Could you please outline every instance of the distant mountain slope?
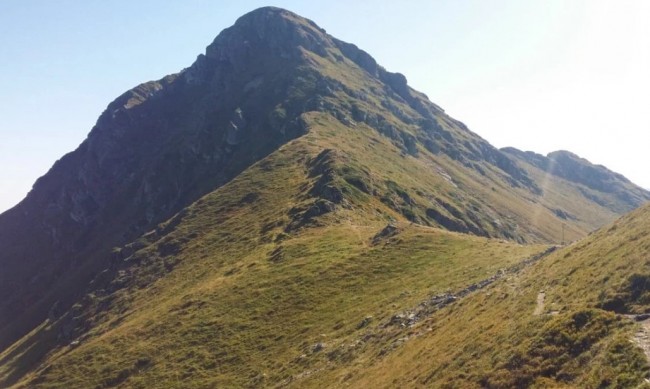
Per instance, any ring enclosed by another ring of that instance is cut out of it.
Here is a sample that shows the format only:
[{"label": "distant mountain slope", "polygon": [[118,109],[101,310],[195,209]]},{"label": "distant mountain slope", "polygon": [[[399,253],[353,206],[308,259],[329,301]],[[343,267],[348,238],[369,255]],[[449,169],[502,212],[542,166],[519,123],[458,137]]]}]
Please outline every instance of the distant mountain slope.
[{"label": "distant mountain slope", "polygon": [[[253,349],[270,347],[273,332],[289,318],[273,307],[276,297],[293,316],[292,331],[300,329],[299,317],[307,320],[309,341],[327,325],[337,326],[336,305],[319,299],[305,282],[339,295],[350,315],[394,301],[411,302],[408,282],[419,271],[449,273],[451,279],[421,280],[412,292],[423,298],[429,290],[459,287],[543,249],[514,243],[547,243],[580,238],[646,198],[647,193],[629,183],[613,192],[592,185],[591,170],[550,174],[516,154],[496,149],[407,85],[405,77],[382,69],[365,51],[329,36],[314,23],[285,10],[269,7],[250,12],[221,33],[192,66],[177,74],[137,86],[111,103],[80,147],[57,162],[19,205],[0,216],[0,314],[1,384],[111,386],[176,379],[176,371],[198,369],[173,358],[146,362],[150,348],[164,343],[171,354],[179,338],[204,343],[214,330],[224,331],[198,370],[220,367],[225,372],[219,383],[253,384],[267,373],[248,370],[243,378],[235,366],[270,369]],[[220,301],[212,310],[194,312],[194,295]],[[390,222],[410,231],[387,247],[383,242],[393,234]],[[244,292],[233,281],[243,272],[252,289]],[[101,354],[113,357],[80,364],[78,358]],[[234,311],[233,316],[214,321],[205,315]],[[279,354],[298,343],[298,332],[290,342],[273,351]],[[354,276],[335,281],[326,272],[345,272]],[[238,344],[237,337],[252,325],[259,328]],[[351,267],[347,260],[361,260],[369,267]],[[149,376],[138,378],[153,362],[158,363]],[[265,317],[275,317],[270,328],[258,323]],[[407,291],[405,296],[383,289],[389,286]],[[279,288],[288,286],[296,293],[285,295]],[[291,361],[291,375],[300,369]],[[230,359],[231,347],[241,351]],[[326,287],[316,275],[332,282]],[[464,234],[446,233],[432,226]],[[191,321],[181,311],[195,316]]]},{"label": "distant mountain slope", "polygon": [[565,180],[575,185],[585,197],[600,205],[618,213],[626,213],[638,207],[650,199],[650,192],[635,185],[622,175],[612,171],[601,165],[595,165],[586,160],[568,151],[555,151],[545,156],[529,151],[523,152],[514,148],[503,148],[502,151],[515,158],[544,172]]}]

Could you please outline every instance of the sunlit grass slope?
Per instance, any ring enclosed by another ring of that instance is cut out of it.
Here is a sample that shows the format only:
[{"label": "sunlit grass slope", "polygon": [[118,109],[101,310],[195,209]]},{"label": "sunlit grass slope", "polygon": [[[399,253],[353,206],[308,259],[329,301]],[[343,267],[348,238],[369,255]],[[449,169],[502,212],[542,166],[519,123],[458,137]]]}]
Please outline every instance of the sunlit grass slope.
[{"label": "sunlit grass slope", "polygon": [[[361,337],[365,330],[359,326],[364,319],[375,325],[431,296],[445,291],[461,289],[542,250],[544,246],[526,246],[450,232],[410,223],[380,200],[347,184],[340,167],[373,162],[349,152],[324,153],[332,145],[343,151],[359,141],[347,133],[331,136],[327,130],[338,123],[325,115],[313,117],[311,133],[290,143],[130,246],[115,251],[132,254],[113,269],[96,278],[86,297],[58,322],[47,323],[22,341],[53,335],[68,324],[77,338],[56,348],[17,386],[42,387],[196,387],[268,385],[287,383],[313,365],[319,365],[334,357],[326,353]],[[13,384],[22,364],[34,357],[29,347],[10,348],[1,356],[4,384]],[[318,206],[330,203],[322,184],[342,191],[343,199],[324,212]],[[403,185],[416,185],[414,180],[389,167],[375,169]],[[392,157],[389,143],[378,141],[375,146],[385,159],[376,162],[386,164]],[[392,219],[397,229],[394,235],[379,234]]]},{"label": "sunlit grass slope", "polygon": [[[325,367],[321,372],[304,379],[298,386],[315,387],[330,382],[352,387],[402,387],[406,386],[511,388],[516,387],[581,387],[585,388],[638,387],[644,383],[649,371],[648,363],[643,353],[631,340],[638,326],[625,315],[650,312],[650,237],[650,207],[646,206],[576,243],[554,253],[516,275],[510,276],[452,306],[442,310],[410,331],[421,334],[385,356],[375,350],[366,363]],[[540,294],[544,294],[541,314],[534,315]]]},{"label": "sunlit grass slope", "polygon": [[[132,244],[115,249],[113,266],[97,276],[83,299],[61,318],[49,320],[0,356],[2,384],[23,387],[190,387],[286,385],[322,387],[333,383],[363,387],[405,385],[458,385],[498,387],[549,383],[638,382],[644,374],[642,356],[627,340],[632,325],[612,313],[596,309],[606,302],[625,295],[624,283],[632,268],[623,267],[614,249],[587,249],[612,244],[627,228],[607,230],[546,259],[520,274],[515,272],[406,328],[389,324],[394,316],[410,310],[435,295],[461,290],[541,251],[545,247],[442,231],[425,210],[447,203],[446,211],[476,209],[480,216],[505,214],[527,236],[552,236],[560,232],[548,209],[537,210],[523,189],[509,189],[486,179],[497,172],[475,173],[461,169],[452,161],[422,150],[415,156],[400,152],[391,141],[363,125],[346,125],[325,112],[302,115],[309,128],[308,134],[290,142]],[[540,289],[546,291],[548,308],[559,311],[559,315],[531,315]],[[629,303],[638,311],[638,299]]]}]

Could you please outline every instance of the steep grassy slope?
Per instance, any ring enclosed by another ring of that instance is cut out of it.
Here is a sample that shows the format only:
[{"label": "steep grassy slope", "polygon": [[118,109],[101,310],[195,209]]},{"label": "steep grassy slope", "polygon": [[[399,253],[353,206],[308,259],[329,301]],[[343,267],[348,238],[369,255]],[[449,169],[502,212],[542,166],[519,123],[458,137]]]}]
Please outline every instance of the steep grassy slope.
[{"label": "steep grassy slope", "polygon": [[[391,205],[349,183],[349,168],[370,162],[367,156],[390,156],[391,142],[376,141],[377,153],[355,153],[355,147],[368,145],[354,136],[370,132],[351,131],[327,114],[312,114],[302,117],[311,126],[307,135],[291,142],[138,241],[116,250],[116,264],[96,279],[72,310],[45,324],[1,355],[3,384],[34,387],[149,387],[155,384],[172,387],[271,386],[321,387],[330,384],[370,387],[405,385],[501,387],[566,384],[583,386],[607,384],[626,386],[640,382],[647,368],[641,352],[628,341],[634,327],[629,320],[603,309],[642,312],[644,299],[629,293],[629,278],[643,266],[649,245],[644,241],[649,211],[647,207],[582,241],[514,271],[503,271],[543,250],[544,246],[526,246],[450,232],[402,221],[387,229],[388,222],[402,217]],[[403,183],[404,177],[380,166],[393,166],[381,158],[373,171]],[[456,292],[487,278],[493,282],[466,294]],[[533,315],[540,291],[546,292],[542,315]],[[450,300],[430,311],[423,302]],[[50,354],[43,356],[37,348],[46,344]]]},{"label": "steep grassy slope", "polygon": [[[29,387],[150,387],[154,385],[186,387],[242,386],[260,384],[278,384],[300,374],[306,366],[329,360],[327,352],[363,336],[364,320],[375,325],[431,295],[461,288],[544,249],[540,246],[525,246],[463,235],[403,222],[397,223],[396,231],[380,234],[395,212],[376,198],[351,191],[331,211],[319,215],[315,209],[327,199],[304,195],[329,176],[333,189],[342,178],[328,168],[315,171],[323,157],[323,146],[343,138],[329,138],[330,127],[315,125],[308,135],[286,145],[220,189],[198,201],[180,215],[134,244],[140,248],[95,281],[84,298],[61,318],[47,323],[39,330],[2,354],[2,375],[5,386],[20,378],[38,352],[25,345],[50,340],[55,347],[22,382]],[[332,119],[322,115],[311,119],[315,123]],[[332,157],[333,165],[345,156]]]},{"label": "steep grassy slope", "polygon": [[583,240],[554,253],[518,274],[506,277],[487,288],[437,313],[404,333],[419,333],[418,337],[406,342],[388,355],[384,355],[377,349],[370,352],[367,361],[354,365],[341,364],[329,366],[297,383],[297,387],[315,387],[330,382],[352,387],[383,387],[406,386],[510,388],[515,387],[638,387],[649,374],[648,361],[631,340],[637,325],[625,316],[616,313],[650,313],[650,261],[650,238],[647,232],[650,228],[650,207],[646,206]]}]

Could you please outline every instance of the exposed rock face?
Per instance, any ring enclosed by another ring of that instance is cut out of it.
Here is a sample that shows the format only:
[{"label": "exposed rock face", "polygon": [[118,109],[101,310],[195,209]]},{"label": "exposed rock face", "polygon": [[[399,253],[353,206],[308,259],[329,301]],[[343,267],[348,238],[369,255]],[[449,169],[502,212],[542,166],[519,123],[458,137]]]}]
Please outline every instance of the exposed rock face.
[{"label": "exposed rock face", "polygon": [[244,136],[244,134],[246,123],[245,119],[243,117],[241,109],[236,109],[229,124],[228,124],[226,136],[226,141],[228,145],[235,146],[241,142]]},{"label": "exposed rock face", "polygon": [[396,226],[392,224],[388,224],[379,232],[372,238],[372,245],[376,245],[383,241],[396,235],[400,232],[397,226]]},{"label": "exposed rock face", "polygon": [[297,68],[304,65],[303,46],[321,52],[330,39],[313,25],[291,20],[296,16],[284,10],[269,8],[242,17],[234,26],[220,34],[191,67],[175,75],[140,85],[119,97],[108,106],[84,142],[74,151],[55,163],[49,172],[38,180],[25,200],[0,216],[0,264],[4,270],[0,273],[0,330],[8,325],[8,320],[24,313],[27,306],[33,308],[25,324],[0,332],[0,346],[5,345],[32,325],[41,320],[55,301],[68,302],[76,292],[62,287],[66,281],[84,285],[93,273],[106,265],[111,247],[123,245],[177,212],[206,193],[215,189],[288,140],[305,132],[306,128],[300,120],[309,91],[304,96],[287,96],[287,91],[300,88],[296,83],[303,71]]}]

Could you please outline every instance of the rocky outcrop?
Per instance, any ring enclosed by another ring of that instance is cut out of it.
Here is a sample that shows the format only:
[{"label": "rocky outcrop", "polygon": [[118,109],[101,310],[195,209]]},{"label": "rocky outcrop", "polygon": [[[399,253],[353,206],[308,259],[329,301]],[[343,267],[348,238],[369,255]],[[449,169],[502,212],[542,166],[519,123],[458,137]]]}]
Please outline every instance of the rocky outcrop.
[{"label": "rocky outcrop", "polygon": [[388,224],[379,232],[373,237],[371,241],[374,246],[392,237],[397,235],[400,231],[398,227],[393,224]]}]

